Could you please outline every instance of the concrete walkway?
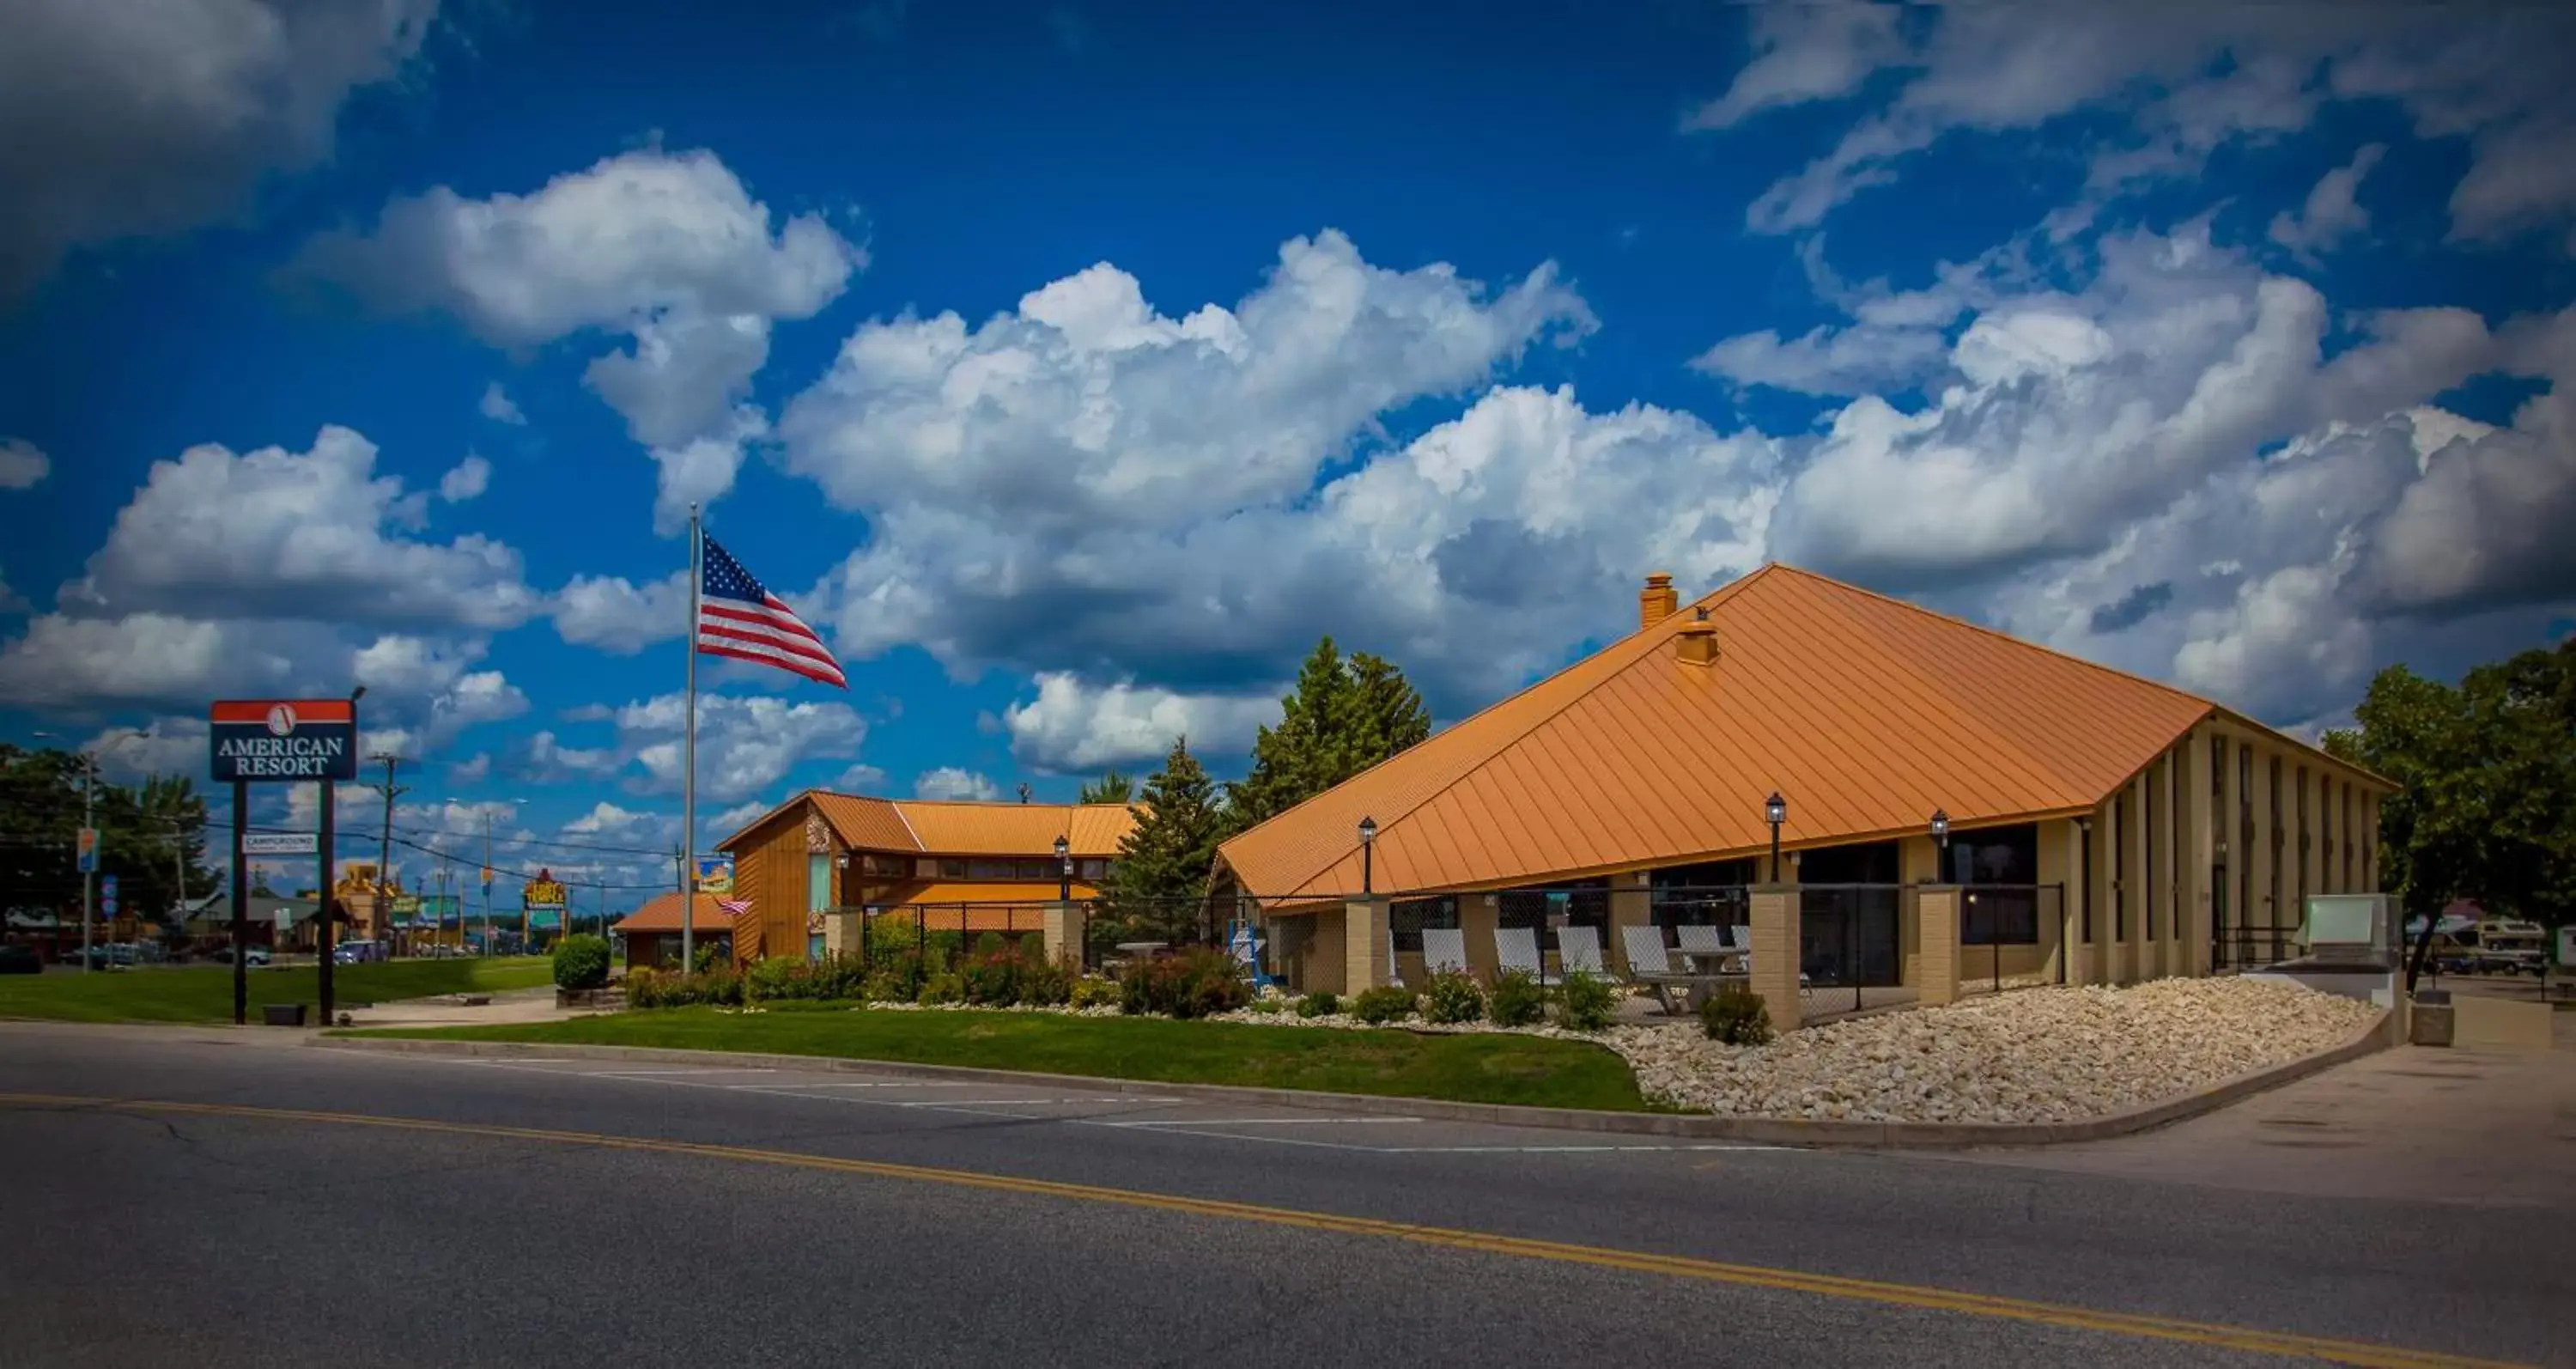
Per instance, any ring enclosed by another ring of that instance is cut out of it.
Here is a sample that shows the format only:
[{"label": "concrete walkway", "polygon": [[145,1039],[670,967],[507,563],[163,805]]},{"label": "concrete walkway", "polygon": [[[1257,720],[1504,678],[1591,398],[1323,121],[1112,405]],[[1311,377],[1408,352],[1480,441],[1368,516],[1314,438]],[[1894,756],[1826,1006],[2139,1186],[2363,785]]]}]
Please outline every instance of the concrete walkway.
[{"label": "concrete walkway", "polygon": [[597,1014],[592,1008],[560,1009],[555,1006],[555,988],[547,987],[493,992],[487,1005],[464,1006],[455,994],[383,1003],[364,1008],[345,1010],[352,1027],[437,1027],[550,1022]]},{"label": "concrete walkway", "polygon": [[2135,1136],[2024,1152],[1975,1152],[1975,1162],[2173,1182],[2242,1191],[2539,1209],[2576,1215],[2576,1014],[2561,1012],[2553,1050],[2402,1047],[2372,1055],[2189,1121]]}]

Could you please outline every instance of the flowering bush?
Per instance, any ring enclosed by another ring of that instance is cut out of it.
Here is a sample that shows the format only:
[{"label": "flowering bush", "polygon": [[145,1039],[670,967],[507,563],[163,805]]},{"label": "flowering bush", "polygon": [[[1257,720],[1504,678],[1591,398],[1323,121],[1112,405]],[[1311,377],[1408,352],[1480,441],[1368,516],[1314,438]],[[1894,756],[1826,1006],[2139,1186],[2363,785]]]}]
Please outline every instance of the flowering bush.
[{"label": "flowering bush", "polygon": [[1121,987],[1116,981],[1101,977],[1086,976],[1075,980],[1070,987],[1070,1004],[1078,1009],[1119,1006],[1121,1002]]},{"label": "flowering bush", "polygon": [[1131,962],[1119,974],[1122,1011],[1131,1014],[1157,1013],[1178,1018],[1195,1018],[1245,1007],[1252,997],[1251,984],[1243,966],[1228,954],[1208,948],[1196,948],[1177,954]]},{"label": "flowering bush", "polygon": [[1431,976],[1422,1000],[1422,1013],[1431,1022],[1448,1024],[1472,1022],[1483,1018],[1486,1010],[1484,993],[1473,978],[1461,971],[1447,970]]}]

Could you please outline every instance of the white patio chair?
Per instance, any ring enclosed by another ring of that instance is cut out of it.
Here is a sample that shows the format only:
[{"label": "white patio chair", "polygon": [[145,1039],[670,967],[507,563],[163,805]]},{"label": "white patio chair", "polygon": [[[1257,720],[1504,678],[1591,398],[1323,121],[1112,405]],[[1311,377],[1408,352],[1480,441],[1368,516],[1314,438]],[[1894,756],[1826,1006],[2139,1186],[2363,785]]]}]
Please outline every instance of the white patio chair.
[{"label": "white patio chair", "polygon": [[1388,980],[1389,986],[1401,988],[1406,986],[1401,973],[1391,926],[1385,933],[1387,952]]},{"label": "white patio chair", "polygon": [[1730,950],[1723,938],[1722,929],[1711,925],[1680,925],[1675,928],[1678,950],[1686,957],[1716,957],[1728,954]]},{"label": "white patio chair", "polygon": [[1422,934],[1423,954],[1427,973],[1436,974],[1447,972],[1466,973],[1468,969],[1463,929],[1425,929]]},{"label": "white patio chair", "polygon": [[1751,948],[1749,924],[1733,924],[1726,928],[1726,943],[1728,951],[1749,953]]},{"label": "white patio chair", "polygon": [[1534,931],[1528,928],[1497,928],[1494,937],[1499,973],[1518,971],[1535,979],[1541,977],[1542,971],[1538,942]]},{"label": "white patio chair", "polygon": [[1606,977],[1602,949],[1597,929],[1587,925],[1570,925],[1556,930],[1562,967],[1568,975],[1578,971],[1593,975]]},{"label": "white patio chair", "polygon": [[1651,990],[1667,1015],[1676,1014],[1672,991],[1675,987],[1687,987],[1691,977],[1674,972],[1659,927],[1628,925],[1620,928],[1628,966],[1627,981],[1632,984],[1645,986]]}]

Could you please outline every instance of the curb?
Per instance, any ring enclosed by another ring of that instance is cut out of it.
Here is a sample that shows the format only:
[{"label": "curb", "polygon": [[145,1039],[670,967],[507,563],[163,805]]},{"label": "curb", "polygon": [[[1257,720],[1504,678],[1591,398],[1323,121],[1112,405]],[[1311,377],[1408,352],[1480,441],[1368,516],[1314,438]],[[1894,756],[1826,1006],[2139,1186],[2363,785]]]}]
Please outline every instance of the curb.
[{"label": "curb", "polygon": [[2056,1145],[2130,1135],[2185,1120],[2388,1047],[2385,1013],[2341,1046],[2226,1080],[2199,1092],[2121,1113],[2067,1123],[1968,1123],[1866,1122],[1595,1111],[1257,1087],[1162,1082],[802,1055],[572,1044],[314,1036],[305,1044],[327,1049],[488,1058],[546,1057],[693,1064],[730,1060],[744,1067],[867,1073],[909,1078],[1046,1087],[1115,1094],[1137,1094],[1586,1132],[1734,1141],[1788,1146],[1887,1149],[1947,1149]]}]

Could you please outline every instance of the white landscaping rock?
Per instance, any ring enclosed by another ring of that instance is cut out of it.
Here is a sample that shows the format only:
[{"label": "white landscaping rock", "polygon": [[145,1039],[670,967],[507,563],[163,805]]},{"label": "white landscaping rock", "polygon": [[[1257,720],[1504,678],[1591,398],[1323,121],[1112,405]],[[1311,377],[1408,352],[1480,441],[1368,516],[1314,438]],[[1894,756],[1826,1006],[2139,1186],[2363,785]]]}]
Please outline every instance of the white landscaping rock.
[{"label": "white landscaping rock", "polygon": [[1708,1040],[1696,1025],[1617,1026],[1602,1038],[1628,1060],[1648,1097],[1722,1115],[1855,1120],[2030,1123],[2077,1121],[2146,1106],[2341,1045],[2377,1017],[2372,1005],[2275,981],[2220,978],[2161,980],[2128,988],[2043,988],[1969,1000],[1945,1007],[1892,1012],[1796,1031],[1763,1048],[1738,1048]]}]

